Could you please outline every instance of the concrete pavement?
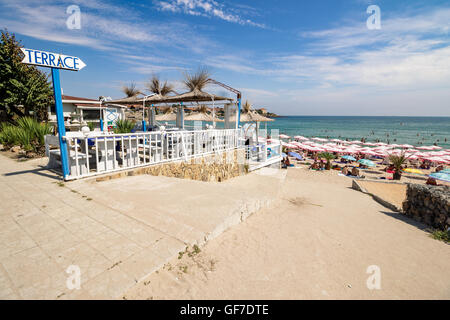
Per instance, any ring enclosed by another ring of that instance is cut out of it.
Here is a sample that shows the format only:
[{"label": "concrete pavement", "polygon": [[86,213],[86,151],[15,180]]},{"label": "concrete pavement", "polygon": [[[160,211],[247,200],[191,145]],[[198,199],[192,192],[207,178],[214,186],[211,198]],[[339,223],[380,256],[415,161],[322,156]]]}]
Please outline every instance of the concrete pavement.
[{"label": "concrete pavement", "polygon": [[[175,257],[188,246],[195,244],[201,245],[277,199],[279,187],[283,180],[282,171],[262,171],[220,183],[210,183],[144,175],[99,182],[84,180],[62,183],[58,176],[44,168],[46,159],[19,162],[0,155],[0,277],[0,299],[68,299],[115,298]],[[68,266],[80,267],[81,289],[68,289],[67,281],[73,279],[76,273],[66,273]]]}]

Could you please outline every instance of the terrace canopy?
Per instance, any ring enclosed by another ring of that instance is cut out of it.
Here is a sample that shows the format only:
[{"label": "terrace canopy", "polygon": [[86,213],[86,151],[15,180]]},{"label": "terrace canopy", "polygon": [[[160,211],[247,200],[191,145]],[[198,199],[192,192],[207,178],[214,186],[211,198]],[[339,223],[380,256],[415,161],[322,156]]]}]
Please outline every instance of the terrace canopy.
[{"label": "terrace canopy", "polygon": [[166,102],[166,101],[168,97],[163,96],[159,94],[156,94],[149,97],[140,97],[136,96],[123,98],[110,101],[106,101],[109,103],[126,104],[133,104],[131,105],[137,104],[141,104],[144,102],[144,98],[146,104],[154,104]]},{"label": "terrace canopy", "polygon": [[232,100],[234,99],[225,97],[219,96],[209,93],[196,89],[192,91],[181,94],[173,96],[167,96],[163,102],[171,103],[192,102],[196,102],[219,101],[234,101]]}]

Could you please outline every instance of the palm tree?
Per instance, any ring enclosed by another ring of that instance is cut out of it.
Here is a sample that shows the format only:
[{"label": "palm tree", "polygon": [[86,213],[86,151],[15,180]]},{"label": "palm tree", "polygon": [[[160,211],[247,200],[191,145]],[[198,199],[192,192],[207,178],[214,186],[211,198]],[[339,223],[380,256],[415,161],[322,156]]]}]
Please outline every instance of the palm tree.
[{"label": "palm tree", "polygon": [[319,154],[319,158],[327,159],[325,160],[327,161],[325,169],[328,170],[332,169],[331,168],[331,160],[335,159],[335,156],[333,154],[326,152],[324,152]]},{"label": "palm tree", "polygon": [[153,75],[152,77],[146,85],[147,89],[152,93],[158,94],[162,96],[166,96],[170,93],[175,93],[174,88],[174,86],[166,81],[162,83],[157,75]]},{"label": "palm tree", "polygon": [[390,161],[394,167],[394,171],[393,178],[395,180],[400,180],[401,178],[402,172],[401,174],[402,167],[406,162],[408,158],[404,153],[399,154],[401,155],[390,155],[389,158]]},{"label": "palm tree", "polygon": [[192,92],[196,90],[202,91],[206,86],[210,77],[210,72],[205,68],[200,68],[196,73],[192,74],[187,73],[185,74],[184,85]]},{"label": "palm tree", "polygon": [[136,88],[136,84],[133,82],[132,82],[128,85],[124,85],[122,88],[122,92],[128,97],[134,97],[141,93],[139,89]]}]

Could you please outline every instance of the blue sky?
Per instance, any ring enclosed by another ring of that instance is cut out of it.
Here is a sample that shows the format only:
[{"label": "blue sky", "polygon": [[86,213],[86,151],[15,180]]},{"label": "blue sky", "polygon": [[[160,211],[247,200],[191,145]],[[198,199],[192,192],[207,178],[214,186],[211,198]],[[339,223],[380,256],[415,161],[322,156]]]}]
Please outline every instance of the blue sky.
[{"label": "blue sky", "polygon": [[[103,95],[118,98],[122,97],[121,86],[134,81],[142,89],[145,81],[155,74],[176,84],[178,91],[184,91],[180,81],[184,71],[193,71],[204,65],[212,72],[213,78],[241,90],[244,98],[249,100],[255,107],[265,107],[274,112],[286,115],[371,115],[450,116],[450,2],[437,0],[417,1],[316,0],[262,1],[165,0],[131,1],[84,0],[57,1],[23,0],[0,0],[0,27],[15,33],[25,47],[63,53],[80,57],[88,66],[79,72],[62,72],[62,86],[65,94],[94,98]],[[370,15],[365,11],[370,4],[379,5],[381,12],[381,30],[369,30],[365,23]],[[81,29],[67,29],[67,6],[77,4],[81,11]],[[228,94],[220,88],[210,87],[208,91],[223,94]]]}]

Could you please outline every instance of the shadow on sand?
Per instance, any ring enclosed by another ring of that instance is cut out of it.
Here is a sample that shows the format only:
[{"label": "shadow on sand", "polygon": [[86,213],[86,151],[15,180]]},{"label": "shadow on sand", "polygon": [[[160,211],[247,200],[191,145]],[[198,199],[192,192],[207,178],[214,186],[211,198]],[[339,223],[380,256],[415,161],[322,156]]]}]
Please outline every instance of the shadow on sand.
[{"label": "shadow on sand", "polygon": [[396,219],[409,224],[423,231],[430,233],[431,229],[432,228],[423,223],[416,221],[413,219],[400,213],[398,213],[390,211],[379,211],[382,213]]},{"label": "shadow on sand", "polygon": [[21,171],[11,172],[3,174],[3,176],[13,176],[31,173],[46,177],[52,179],[56,180],[60,180],[62,179],[60,174],[57,170],[50,169],[44,166],[40,166],[39,168],[26,170]]}]

